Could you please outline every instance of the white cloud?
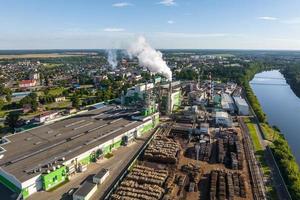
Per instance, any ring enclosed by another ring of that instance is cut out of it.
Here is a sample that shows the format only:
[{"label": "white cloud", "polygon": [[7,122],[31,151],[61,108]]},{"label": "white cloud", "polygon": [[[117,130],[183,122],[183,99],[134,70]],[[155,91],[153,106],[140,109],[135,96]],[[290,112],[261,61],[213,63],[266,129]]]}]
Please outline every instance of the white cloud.
[{"label": "white cloud", "polygon": [[112,28],[111,27],[103,29],[103,31],[108,32],[122,32],[126,30],[122,28]]},{"label": "white cloud", "polygon": [[123,7],[132,6],[133,4],[126,2],[118,2],[120,3],[115,3],[111,5],[114,7]]},{"label": "white cloud", "polygon": [[258,17],[258,19],[262,20],[271,21],[275,21],[279,19],[277,17],[267,16],[260,16],[262,17]]},{"label": "white cloud", "polygon": [[160,4],[167,6],[172,6],[176,5],[176,4],[175,0],[163,0],[157,3]]},{"label": "white cloud", "polygon": [[174,24],[176,22],[172,20],[168,20],[167,23],[170,24]]}]

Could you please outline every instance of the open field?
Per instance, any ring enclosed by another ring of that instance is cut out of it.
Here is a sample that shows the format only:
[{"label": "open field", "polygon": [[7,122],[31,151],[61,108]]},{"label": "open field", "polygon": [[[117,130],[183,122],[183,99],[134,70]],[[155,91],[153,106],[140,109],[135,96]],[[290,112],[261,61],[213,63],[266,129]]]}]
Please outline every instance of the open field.
[{"label": "open field", "polygon": [[49,54],[29,54],[13,55],[0,55],[0,59],[9,59],[26,58],[53,58],[62,57],[79,56],[83,56],[79,54],[74,55],[72,54],[61,54],[55,53],[51,53]]}]

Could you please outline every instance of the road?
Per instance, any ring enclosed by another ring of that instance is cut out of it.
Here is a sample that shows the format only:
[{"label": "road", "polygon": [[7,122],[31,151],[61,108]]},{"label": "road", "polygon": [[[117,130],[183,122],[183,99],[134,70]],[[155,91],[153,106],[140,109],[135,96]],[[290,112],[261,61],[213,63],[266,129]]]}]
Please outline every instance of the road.
[{"label": "road", "polygon": [[257,134],[258,132],[258,137],[260,141],[261,146],[263,147],[264,153],[265,158],[267,163],[271,170],[272,174],[272,179],[277,192],[277,194],[280,200],[290,200],[292,199],[290,195],[286,185],[278,167],[272,152],[263,138],[263,134],[258,127],[257,123],[256,125],[255,123],[256,129]]},{"label": "road", "polygon": [[64,194],[72,188],[78,188],[83,181],[87,179],[91,179],[94,174],[95,174],[103,168],[107,168],[110,170],[110,174],[103,184],[99,186],[96,192],[92,197],[91,200],[98,200],[110,186],[116,177],[118,177],[123,168],[127,165],[130,160],[130,158],[134,156],[144,143],[146,139],[151,135],[151,133],[147,133],[140,139],[126,147],[121,147],[118,149],[113,151],[114,156],[112,158],[103,160],[99,163],[91,163],[88,167],[87,171],[83,173],[79,173],[73,177],[71,177],[70,181],[54,190],[50,192],[42,191],[35,193],[27,199],[30,200],[41,200],[39,199],[56,200],[60,199],[62,200],[73,199]]}]

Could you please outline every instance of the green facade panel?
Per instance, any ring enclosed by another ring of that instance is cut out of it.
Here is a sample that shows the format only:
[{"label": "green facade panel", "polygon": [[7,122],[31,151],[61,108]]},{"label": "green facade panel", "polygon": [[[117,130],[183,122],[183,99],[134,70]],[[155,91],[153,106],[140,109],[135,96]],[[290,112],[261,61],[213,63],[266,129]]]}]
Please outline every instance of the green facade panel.
[{"label": "green facade panel", "polygon": [[26,188],[22,190],[22,195],[25,200],[29,195],[29,193],[28,188]]},{"label": "green facade panel", "polygon": [[139,129],[140,133],[143,134],[149,131],[153,128],[153,123],[148,123],[150,124],[145,125]]},{"label": "green facade panel", "polygon": [[90,155],[87,156],[79,161],[79,163],[83,164],[84,165],[90,164],[91,161],[92,163],[93,157]]},{"label": "green facade panel", "polygon": [[119,148],[121,146],[122,140],[120,140],[118,141],[113,144],[113,148]]},{"label": "green facade panel", "polygon": [[47,191],[52,188],[63,182],[68,179],[67,178],[66,168],[67,167],[63,166],[58,169],[48,174],[43,174],[42,177],[42,181],[43,189]]},{"label": "green facade panel", "polygon": [[103,149],[103,153],[104,155],[111,152],[111,147],[109,144],[107,147],[106,145]]}]

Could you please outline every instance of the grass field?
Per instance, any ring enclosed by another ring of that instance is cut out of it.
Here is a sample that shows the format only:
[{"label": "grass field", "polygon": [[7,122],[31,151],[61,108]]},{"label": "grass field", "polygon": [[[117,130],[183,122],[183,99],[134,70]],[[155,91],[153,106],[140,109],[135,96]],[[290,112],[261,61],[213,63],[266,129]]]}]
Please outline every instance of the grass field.
[{"label": "grass field", "polygon": [[[257,125],[253,122],[252,122],[250,118],[244,118],[244,121],[247,126],[250,136],[252,140],[255,152],[256,157],[261,166],[261,168],[264,174],[264,176],[268,177],[268,179],[270,179],[271,173],[271,171],[269,167],[266,162],[263,149],[261,144],[259,140],[258,134],[255,126]],[[266,185],[266,192],[270,199],[274,199],[274,200],[278,199],[274,186],[270,184],[271,185]]]},{"label": "grass field", "polygon": [[248,128],[252,141],[253,141],[254,149],[256,152],[259,151],[263,150],[263,149],[260,143],[259,138],[257,134],[256,127],[255,127],[256,125],[252,122],[250,118],[245,118],[244,121],[246,124]]},{"label": "grass field", "polygon": [[264,134],[264,135],[266,139],[267,140],[271,142],[278,137],[279,133],[279,132],[275,130],[267,124],[263,123],[260,124],[263,130]]},{"label": "grass field", "polygon": [[83,56],[81,55],[64,54],[52,53],[50,54],[28,54],[12,55],[0,55],[0,59],[8,59],[25,58],[51,58],[62,57],[79,56]]},{"label": "grass field", "polygon": [[62,95],[62,94],[65,89],[66,88],[60,87],[56,87],[58,88],[53,88],[49,90],[49,95],[57,96]]}]

